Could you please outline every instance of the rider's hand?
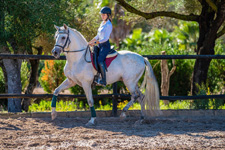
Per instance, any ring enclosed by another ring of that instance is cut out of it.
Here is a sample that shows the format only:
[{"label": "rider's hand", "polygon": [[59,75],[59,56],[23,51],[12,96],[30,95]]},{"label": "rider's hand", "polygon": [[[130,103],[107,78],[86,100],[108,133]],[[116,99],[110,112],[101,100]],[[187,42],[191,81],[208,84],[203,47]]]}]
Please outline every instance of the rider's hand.
[{"label": "rider's hand", "polygon": [[88,42],[88,45],[92,46],[96,45],[92,42]]}]

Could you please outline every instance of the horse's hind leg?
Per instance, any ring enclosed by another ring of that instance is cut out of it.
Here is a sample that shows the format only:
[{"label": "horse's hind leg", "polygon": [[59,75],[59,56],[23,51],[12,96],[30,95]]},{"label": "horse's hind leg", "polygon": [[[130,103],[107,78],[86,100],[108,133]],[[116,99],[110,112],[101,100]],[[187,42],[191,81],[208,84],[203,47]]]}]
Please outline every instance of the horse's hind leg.
[{"label": "horse's hind leg", "polygon": [[144,114],[145,108],[144,99],[145,95],[143,94],[142,93],[138,87],[138,84],[136,87],[136,95],[138,96],[137,100],[140,104],[141,106],[141,119],[144,119]]},{"label": "horse's hind leg", "polygon": [[[136,85],[134,89],[134,91],[135,92],[131,92],[131,101],[124,107],[120,116],[121,118],[125,118],[126,116],[125,112],[126,114],[126,112],[130,107],[131,106],[132,106],[134,102],[138,101],[141,105],[141,119],[144,119],[144,108],[145,110],[144,105],[144,101],[143,103],[144,96],[141,92],[138,87],[138,85]],[[133,89],[134,88],[129,87],[129,84],[128,86],[128,90],[129,88]]]},{"label": "horse's hind leg", "polygon": [[135,92],[132,92],[131,95],[131,99],[128,104],[124,107],[120,116],[121,118],[125,118],[126,116],[126,114],[125,114],[130,107],[130,105],[131,107],[136,100],[137,100],[137,96]]},{"label": "horse's hind leg", "polygon": [[139,97],[139,93],[136,91],[136,87],[138,88],[137,84],[136,84],[133,82],[124,82],[124,83],[130,92],[131,94],[131,99],[128,104],[124,107],[120,116],[121,118],[125,118],[126,117],[126,113],[127,111],[130,107],[131,106],[132,106],[135,101],[136,103],[136,99],[137,101]]},{"label": "horse's hind leg", "polygon": [[138,69],[136,69],[136,72],[131,75],[125,74],[123,77],[123,81],[126,86],[128,89],[131,95],[131,101],[124,107],[120,116],[120,117],[125,118],[126,116],[126,112],[129,108],[135,101],[139,99],[140,95],[141,92],[138,91],[140,91],[138,87],[138,82],[142,75],[144,71],[145,67],[145,64],[144,66]]}]

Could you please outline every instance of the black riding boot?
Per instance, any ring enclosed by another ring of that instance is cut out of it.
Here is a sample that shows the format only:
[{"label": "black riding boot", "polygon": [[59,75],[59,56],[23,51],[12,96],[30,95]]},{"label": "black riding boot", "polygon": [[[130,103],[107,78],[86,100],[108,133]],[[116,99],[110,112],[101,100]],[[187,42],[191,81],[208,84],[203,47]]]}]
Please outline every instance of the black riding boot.
[{"label": "black riding boot", "polygon": [[100,80],[99,84],[100,84],[104,86],[106,86],[106,72],[105,65],[103,63],[99,63],[99,67],[101,72],[102,80]]}]

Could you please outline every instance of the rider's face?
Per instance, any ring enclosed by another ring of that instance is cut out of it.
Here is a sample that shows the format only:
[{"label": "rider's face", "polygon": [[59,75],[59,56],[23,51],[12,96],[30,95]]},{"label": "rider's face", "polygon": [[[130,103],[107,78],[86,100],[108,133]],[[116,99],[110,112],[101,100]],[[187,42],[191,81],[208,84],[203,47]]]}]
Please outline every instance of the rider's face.
[{"label": "rider's face", "polygon": [[101,17],[104,22],[107,18],[108,17],[107,14],[101,14]]}]

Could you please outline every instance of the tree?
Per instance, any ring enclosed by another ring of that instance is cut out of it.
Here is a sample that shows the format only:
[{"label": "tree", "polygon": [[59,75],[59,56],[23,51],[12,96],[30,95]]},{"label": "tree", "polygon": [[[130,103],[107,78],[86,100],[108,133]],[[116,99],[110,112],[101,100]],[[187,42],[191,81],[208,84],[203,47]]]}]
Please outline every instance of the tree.
[{"label": "tree", "polygon": [[[186,21],[194,21],[198,23],[199,25],[199,38],[197,43],[197,47],[196,54],[199,55],[213,55],[215,54],[214,50],[216,38],[217,39],[220,37],[225,34],[225,0],[197,0],[191,1],[201,6],[201,8],[195,8],[194,7],[195,11],[191,11],[195,13],[195,14],[191,13],[187,14],[182,14],[171,11],[165,11],[145,12],[137,9],[127,2],[123,0],[116,0],[120,5],[124,7],[127,11],[138,15],[143,17],[148,20],[153,19],[157,17],[168,17]],[[197,59],[194,66],[192,85],[191,92],[192,90],[192,95],[198,94],[198,90],[197,85],[201,85],[206,83],[207,75],[211,59]],[[200,9],[200,13],[196,13],[194,12],[198,12],[197,9]],[[189,1],[185,0],[186,3],[192,3]]]},{"label": "tree", "polygon": [[[40,1],[32,0],[20,0],[16,1],[12,0],[1,0],[0,19],[0,53],[15,54],[42,54],[42,49],[39,45],[37,48],[34,43],[35,39],[43,33],[51,34],[55,32],[53,27],[54,23],[58,23],[61,17],[61,10],[64,9],[67,4],[62,1],[58,0],[49,1],[47,0],[38,0]],[[21,76],[20,78],[21,63],[22,61],[18,59],[3,59],[0,65],[3,69],[5,78],[5,84],[8,85],[6,90],[9,93],[21,93]],[[39,61],[37,60],[30,60],[31,72],[29,80],[29,84],[25,93],[27,94],[32,93],[37,81],[37,73]],[[8,112],[21,112],[21,99],[8,99]],[[28,108],[28,104],[26,99],[24,102],[25,103],[24,108],[27,112]]]}]

